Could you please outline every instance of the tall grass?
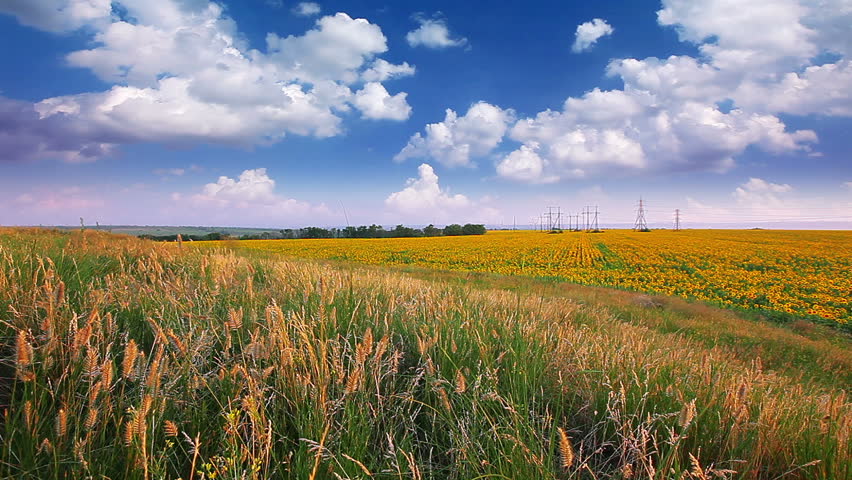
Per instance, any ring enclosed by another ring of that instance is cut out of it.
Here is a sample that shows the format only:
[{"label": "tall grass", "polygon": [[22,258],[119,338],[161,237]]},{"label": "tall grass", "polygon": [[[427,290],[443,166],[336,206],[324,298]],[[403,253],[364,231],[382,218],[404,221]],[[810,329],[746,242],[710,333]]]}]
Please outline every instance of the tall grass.
[{"label": "tall grass", "polygon": [[745,360],[729,350],[616,320],[602,306],[494,289],[477,289],[372,269],[356,271],[312,263],[250,257],[229,251],[189,251],[96,232],[55,233],[0,229],[0,334],[3,338],[0,401],[0,476],[23,478],[172,478],[195,479],[291,478],[308,479],[369,478],[452,479],[497,478],[641,478],[852,479],[850,434],[852,407],[843,390],[803,382],[765,370],[759,360]]}]

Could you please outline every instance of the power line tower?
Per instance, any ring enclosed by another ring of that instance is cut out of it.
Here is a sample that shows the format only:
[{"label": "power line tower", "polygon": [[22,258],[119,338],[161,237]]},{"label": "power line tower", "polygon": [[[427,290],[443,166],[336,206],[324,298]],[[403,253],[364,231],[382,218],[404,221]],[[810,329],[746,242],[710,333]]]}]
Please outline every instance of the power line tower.
[{"label": "power line tower", "polygon": [[675,220],[674,229],[675,231],[679,231],[681,230],[680,217],[680,210],[676,208],[675,213]]},{"label": "power line tower", "polygon": [[634,226],[633,231],[648,231],[647,223],[645,218],[645,214],[644,203],[643,199],[640,197],[636,220]]},{"label": "power line tower", "polygon": [[598,206],[595,206],[594,216],[593,227],[592,231],[596,231],[595,232],[599,231],[599,227],[598,220],[599,213]]},{"label": "power line tower", "polygon": [[[548,211],[546,215],[548,220],[548,231],[562,231],[562,218],[561,207],[548,206]],[[554,209],[556,210],[554,213]]]}]

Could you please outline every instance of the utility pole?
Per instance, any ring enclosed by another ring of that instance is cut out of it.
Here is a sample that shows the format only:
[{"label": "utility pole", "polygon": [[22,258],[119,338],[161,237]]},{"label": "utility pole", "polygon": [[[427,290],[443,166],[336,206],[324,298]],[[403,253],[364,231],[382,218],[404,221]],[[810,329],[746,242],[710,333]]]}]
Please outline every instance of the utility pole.
[{"label": "utility pole", "polygon": [[634,231],[648,231],[647,223],[645,218],[644,201],[640,196],[638,211],[637,209],[637,217],[634,226]]},{"label": "utility pole", "polygon": [[680,210],[676,208],[675,213],[675,231],[680,231],[681,227],[680,226]]}]

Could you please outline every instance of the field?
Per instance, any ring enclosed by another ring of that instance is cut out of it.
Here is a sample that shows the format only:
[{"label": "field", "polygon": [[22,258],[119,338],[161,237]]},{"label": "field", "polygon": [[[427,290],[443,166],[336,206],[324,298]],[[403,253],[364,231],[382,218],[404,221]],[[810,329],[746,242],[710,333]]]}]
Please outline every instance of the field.
[{"label": "field", "polygon": [[[263,479],[687,479],[797,479],[852,480],[852,406],[846,392],[852,387],[852,340],[840,330],[816,324],[783,325],[743,318],[735,312],[677,299],[538,279],[412,267],[417,261],[464,271],[502,265],[506,273],[558,276],[571,261],[581,273],[615,258],[655,250],[628,233],[609,232],[599,235],[490,234],[480,238],[431,240],[247,242],[295,249],[288,254],[320,257],[320,247],[351,247],[349,260],[390,263],[389,252],[368,249],[369,245],[395,245],[399,268],[299,259],[250,250],[157,243],[97,231],[54,232],[37,229],[0,229],[0,478]],[[800,259],[793,234],[756,234],[741,253],[724,231],[719,239],[729,250],[714,248],[705,255],[760,260],[754,249],[788,252],[773,264],[789,272]],[[839,250],[828,259],[849,262],[845,234],[825,234]],[[549,261],[533,256],[545,241],[566,250]],[[713,242],[710,232],[689,233],[699,267],[700,241]],[[525,255],[506,255],[506,244],[522,245],[541,238]],[[652,281],[665,263],[630,274]],[[812,275],[828,275],[831,267],[810,262]],[[665,242],[669,233],[653,234],[643,242]]]},{"label": "field", "polygon": [[598,234],[575,233],[547,234],[536,232],[492,232],[477,238],[444,237],[368,240],[274,240],[241,242],[240,247],[269,251],[293,257],[342,260],[379,265],[412,265],[441,269],[556,278],[581,284],[606,286],[708,301],[724,306],[758,310],[769,315],[823,319],[846,325],[852,317],[852,231],[767,231],[701,230],[638,232],[616,230]]}]

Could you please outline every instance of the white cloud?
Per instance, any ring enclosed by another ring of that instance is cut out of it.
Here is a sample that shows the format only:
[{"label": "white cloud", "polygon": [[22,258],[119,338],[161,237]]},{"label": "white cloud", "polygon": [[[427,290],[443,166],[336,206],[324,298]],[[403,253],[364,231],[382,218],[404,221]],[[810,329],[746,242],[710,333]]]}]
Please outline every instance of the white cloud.
[{"label": "white cloud", "polygon": [[725,99],[736,85],[739,74],[722,73],[719,69],[688,56],[672,56],[663,60],[652,57],[643,60],[631,59],[620,59],[612,61],[607,68],[607,76],[619,76],[624,83],[625,89],[648,92],[656,98],[666,101],[689,100],[713,103]]},{"label": "white cloud", "polygon": [[177,191],[170,196],[173,202],[172,210],[185,213],[190,208],[194,215],[202,215],[212,219],[232,223],[238,219],[240,224],[248,224],[252,222],[257,225],[263,224],[267,225],[282,224],[291,225],[326,222],[333,215],[324,204],[316,205],[283,196],[276,191],[276,181],[269,177],[265,168],[244,170],[237,179],[221,175],[215,183],[209,183],[203,186],[200,193],[190,195],[188,203],[184,201],[185,195]]},{"label": "white cloud", "polygon": [[819,52],[813,42],[815,33],[802,23],[802,19],[808,12],[808,7],[795,0],[776,0],[772,2],[750,2],[739,4],[734,9],[729,2],[722,0],[695,2],[684,0],[663,0],[664,8],[658,12],[658,20],[661,25],[674,26],[681,39],[698,44],[703,54],[707,55],[715,66],[722,68],[759,68],[794,59],[807,59]]},{"label": "white cloud", "polygon": [[409,45],[413,47],[422,46],[435,49],[441,49],[451,47],[459,47],[467,44],[467,39],[463,37],[455,38],[451,36],[450,32],[445,20],[441,19],[428,19],[419,17],[415,19],[420,23],[420,27],[407,33],[406,38]]},{"label": "white cloud", "polygon": [[558,177],[543,177],[545,162],[537,153],[538,145],[534,143],[531,145],[522,145],[519,149],[512,152],[506,156],[498,163],[496,168],[499,176],[506,178],[523,182],[538,183],[549,183],[558,180]]},{"label": "white cloud", "polygon": [[749,181],[736,188],[733,195],[738,204],[754,208],[776,208],[784,205],[779,195],[792,191],[792,187],[788,184],[777,184],[769,182],[759,178],[750,178]]},{"label": "white cloud", "polygon": [[353,103],[361,111],[364,118],[375,119],[405,120],[411,115],[411,107],[407,104],[406,97],[408,95],[404,92],[391,96],[380,83],[372,82],[365,85],[362,90],[356,92]]},{"label": "white cloud", "polygon": [[610,35],[614,32],[614,28],[612,27],[603,19],[596,18],[591,21],[583,23],[577,26],[575,34],[575,40],[572,46],[572,51],[576,53],[582,52],[589,49],[602,37]]},{"label": "white cloud", "polygon": [[844,186],[849,189],[852,190],[852,181],[848,182],[844,182]]},{"label": "white cloud", "polygon": [[108,22],[111,12],[111,0],[6,0],[0,4],[0,12],[14,15],[21,24],[52,32],[65,32],[74,30],[88,24]]},{"label": "white cloud", "polygon": [[319,4],[314,2],[300,2],[292,10],[294,14],[301,16],[312,16],[317,15],[321,12],[321,8]]},{"label": "white cloud", "polygon": [[[10,116],[11,122],[0,122],[0,140],[4,160],[55,157],[70,161],[89,161],[112,152],[118,144],[133,142],[158,142],[174,145],[213,143],[247,146],[277,142],[288,134],[328,137],[342,133],[340,112],[348,112],[355,101],[366,107],[368,98],[357,97],[348,86],[372,77],[377,82],[414,73],[409,64],[393,65],[376,56],[387,51],[386,39],[378,26],[342,13],[317,19],[315,27],[302,35],[281,37],[271,32],[267,37],[267,52],[250,49],[231,18],[224,14],[222,7],[206,0],[163,0],[156,2],[121,0],[117,3],[134,23],[123,21],[117,16],[104,17],[83,9],[83,5],[100,5],[94,0],[55,0],[52,7],[28,7],[17,2],[0,6],[0,11],[10,11],[25,20],[42,14],[41,28],[72,29],[84,26],[93,37],[93,47],[73,52],[66,57],[71,65],[88,68],[104,81],[117,84],[105,91],[48,98],[34,105],[0,99],[0,117]],[[403,91],[389,98],[375,98],[364,118],[406,118],[410,110]],[[65,25],[58,21],[77,11],[79,20]],[[384,88],[379,83],[363,93],[380,93]]]},{"label": "white cloud", "polygon": [[749,80],[742,83],[733,95],[738,104],[748,108],[799,115],[817,114],[833,116],[852,116],[852,61],[847,59],[831,64],[806,67],[802,73],[789,72],[777,80]]},{"label": "white cloud", "polygon": [[386,39],[380,28],[364,19],[353,19],[343,12],[317,20],[317,27],[300,36],[290,36],[283,38],[273,33],[267,35],[267,45],[270,60],[286,72],[287,76],[308,82],[324,79],[353,83],[359,79],[358,70],[376,55],[387,51]]},{"label": "white cloud", "polygon": [[439,179],[430,165],[425,163],[418,166],[418,178],[409,178],[404,189],[398,192],[393,193],[386,198],[385,204],[395,210],[409,213],[426,212],[434,214],[438,212],[466,207],[470,205],[470,201],[466,196],[459,194],[453,195],[439,185]]},{"label": "white cloud", "polygon": [[772,152],[807,150],[809,144],[817,139],[811,131],[786,132],[783,124],[775,116],[752,114],[737,109],[724,114],[714,105],[672,98],[660,98],[640,90],[601,91],[596,89],[579,98],[568,98],[562,112],[545,111],[532,118],[520,119],[511,130],[510,137],[529,147],[534,145],[543,161],[542,178],[575,178],[591,174],[678,170],[699,170],[722,171],[729,169],[734,163],[733,157],[741,153],[752,144]]},{"label": "white cloud", "polygon": [[268,176],[264,167],[259,169],[246,170],[242,172],[237,180],[224,176],[220,176],[216,183],[209,183],[204,186],[200,196],[206,199],[228,202],[248,202],[267,203],[275,199],[274,189],[275,181]]},{"label": "white cloud", "polygon": [[392,64],[383,59],[376,59],[373,63],[370,68],[364,71],[360,77],[367,82],[381,82],[392,79],[415,75],[415,67],[405,62],[398,65]]},{"label": "white cloud", "polygon": [[[815,132],[808,130],[790,131],[778,114],[852,116],[852,62],[846,58],[820,65],[809,65],[814,54],[827,51],[842,55],[852,50],[847,20],[852,21],[852,5],[834,0],[779,0],[785,9],[756,1],[734,9],[727,0],[710,0],[698,3],[681,0],[666,0],[658,14],[660,24],[676,28],[682,40],[697,43],[703,57],[673,56],[668,58],[618,59],[611,62],[606,73],[623,81],[622,89],[605,91],[594,89],[580,97],[569,97],[560,110],[546,110],[518,121],[509,130],[509,138],[522,144],[496,164],[498,176],[525,182],[540,182],[603,175],[674,171],[728,171],[736,165],[735,158],[753,146],[774,154],[793,153],[805,156],[819,156],[812,146],[819,141]],[[473,155],[453,135],[454,114],[451,110],[444,122],[428,125],[425,134],[416,134],[395,158],[431,157],[449,165],[467,165]],[[488,148],[481,148],[478,155],[492,151],[501,141],[491,136]],[[601,20],[598,24],[597,33],[608,31]]]},{"label": "white cloud", "polygon": [[87,130],[86,134],[105,143],[160,142],[177,145],[206,142],[242,145],[270,143],[281,138],[288,132],[301,135],[313,135],[321,138],[337,135],[340,131],[340,119],[324,106],[309,92],[305,92],[299,84],[291,84],[283,87],[275,104],[231,103],[206,102],[192,94],[192,80],[178,77],[171,77],[160,80],[156,88],[121,87],[117,86],[106,92],[57,97],[40,102],[36,107],[44,119],[64,112],[73,112],[73,118]]},{"label": "white cloud", "polygon": [[411,137],[407,145],[393,158],[398,162],[410,158],[431,158],[447,166],[472,166],[472,158],[481,157],[488,154],[501,142],[509,124],[514,118],[514,112],[483,102],[478,102],[470,107],[465,115],[460,118],[452,109],[447,109],[444,122],[429,124],[425,127],[425,136],[418,133]]},{"label": "white cloud", "polygon": [[[661,25],[673,26],[683,40],[698,44],[703,55],[721,74],[715,90],[730,90],[730,96],[738,106],[757,109],[769,113],[852,115],[852,76],[848,56],[852,50],[852,37],[849,33],[849,26],[852,22],[852,4],[844,0],[778,0],[774,2],[749,2],[732,9],[726,0],[711,0],[698,3],[684,0],[665,0],[663,9],[657,13]],[[815,55],[831,52],[847,58],[823,65],[810,65]],[[699,88],[687,80],[686,84]]]},{"label": "white cloud", "polygon": [[24,161],[51,158],[57,158],[72,163],[91,162],[114,151],[114,145],[91,137],[81,124],[70,119],[65,115],[55,115],[42,118],[31,103],[12,100],[0,97],[0,161],[11,161],[20,160]]}]

